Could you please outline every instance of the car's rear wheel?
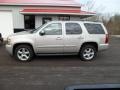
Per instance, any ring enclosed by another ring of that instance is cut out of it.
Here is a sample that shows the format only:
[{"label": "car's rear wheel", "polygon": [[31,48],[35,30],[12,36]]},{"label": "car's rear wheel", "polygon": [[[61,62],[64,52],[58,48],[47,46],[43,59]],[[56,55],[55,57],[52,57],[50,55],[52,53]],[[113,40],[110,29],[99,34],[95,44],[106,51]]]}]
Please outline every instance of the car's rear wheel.
[{"label": "car's rear wheel", "polygon": [[17,60],[25,62],[28,61],[32,60],[32,59],[34,55],[34,53],[31,47],[32,46],[26,45],[20,45],[16,47],[15,50],[14,55]]},{"label": "car's rear wheel", "polygon": [[80,57],[82,61],[89,61],[93,60],[96,56],[97,55],[97,51],[95,47],[96,46],[90,45],[84,45],[81,49],[79,55],[80,53]]}]

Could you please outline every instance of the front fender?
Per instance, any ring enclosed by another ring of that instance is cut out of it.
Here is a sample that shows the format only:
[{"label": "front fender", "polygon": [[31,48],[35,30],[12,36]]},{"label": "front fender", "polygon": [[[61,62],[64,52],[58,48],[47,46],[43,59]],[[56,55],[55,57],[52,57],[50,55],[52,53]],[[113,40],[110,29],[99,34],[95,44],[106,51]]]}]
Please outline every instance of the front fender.
[{"label": "front fender", "polygon": [[16,37],[12,38],[12,43],[13,49],[15,45],[20,44],[30,44],[33,48],[34,51],[36,51],[35,48],[35,39],[32,37]]}]

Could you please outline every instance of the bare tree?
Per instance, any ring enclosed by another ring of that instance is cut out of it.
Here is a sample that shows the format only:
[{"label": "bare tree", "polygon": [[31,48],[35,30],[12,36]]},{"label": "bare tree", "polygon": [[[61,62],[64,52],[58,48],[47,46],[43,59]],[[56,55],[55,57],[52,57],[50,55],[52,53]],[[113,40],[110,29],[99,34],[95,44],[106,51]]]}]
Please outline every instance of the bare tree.
[{"label": "bare tree", "polygon": [[95,3],[95,1],[94,0],[90,0],[86,2],[82,7],[83,7],[88,11],[92,11],[94,7]]},{"label": "bare tree", "polygon": [[109,33],[113,35],[114,34],[115,35],[116,33],[116,35],[120,34],[120,15],[118,14],[115,15],[111,17],[110,18],[105,25],[106,25],[107,29],[108,29]]},{"label": "bare tree", "polygon": [[87,10],[85,11],[91,11],[89,12],[93,11],[92,12],[100,13],[102,10],[102,13],[105,9],[105,7],[104,6],[100,4],[99,6],[96,6],[96,2],[98,1],[94,0],[88,0],[88,2],[87,0],[83,6],[82,4],[83,9]]},{"label": "bare tree", "polygon": [[93,12],[97,14],[96,15],[85,19],[83,20],[92,21],[102,21],[103,17],[101,13],[99,12],[104,10],[104,7],[101,5],[100,5],[96,7],[95,3],[96,5],[96,1],[94,0],[89,0],[82,6],[83,8],[84,9],[89,12]]}]

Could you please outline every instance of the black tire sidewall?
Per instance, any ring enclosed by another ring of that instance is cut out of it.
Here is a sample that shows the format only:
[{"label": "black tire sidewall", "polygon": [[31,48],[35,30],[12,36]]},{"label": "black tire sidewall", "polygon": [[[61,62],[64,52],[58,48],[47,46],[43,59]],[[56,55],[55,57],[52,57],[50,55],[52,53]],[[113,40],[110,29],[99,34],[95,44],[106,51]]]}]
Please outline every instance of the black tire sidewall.
[{"label": "black tire sidewall", "polygon": [[[16,47],[14,52],[14,56],[16,60],[20,61],[25,62],[31,61],[34,55],[33,51],[31,47],[27,45],[20,45]],[[26,48],[28,51],[29,49],[30,55],[29,59],[24,61],[25,60],[20,60],[17,55],[17,53],[20,48]]]},{"label": "black tire sidewall", "polygon": [[[82,47],[79,54],[80,55],[80,59],[83,61],[91,61],[96,57],[97,53],[97,52],[96,48],[92,45],[86,45]],[[84,58],[83,53],[86,48],[92,48],[94,51],[94,56],[91,60],[90,58],[89,60]]]}]

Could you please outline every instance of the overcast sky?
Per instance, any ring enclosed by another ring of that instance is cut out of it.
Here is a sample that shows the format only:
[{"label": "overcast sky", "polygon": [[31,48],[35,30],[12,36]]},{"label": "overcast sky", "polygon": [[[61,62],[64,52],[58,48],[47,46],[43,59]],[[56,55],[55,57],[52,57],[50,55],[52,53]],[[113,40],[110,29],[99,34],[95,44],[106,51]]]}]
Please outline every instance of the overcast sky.
[{"label": "overcast sky", "polygon": [[[112,14],[115,13],[113,14],[118,13],[120,14],[120,0],[93,0],[95,3],[93,11],[95,10],[95,12],[97,7],[98,12],[103,13],[108,13]],[[84,4],[88,1],[91,1],[89,0],[75,0],[82,4]],[[81,8],[84,9],[86,8]],[[100,8],[101,6],[101,10]]]}]

